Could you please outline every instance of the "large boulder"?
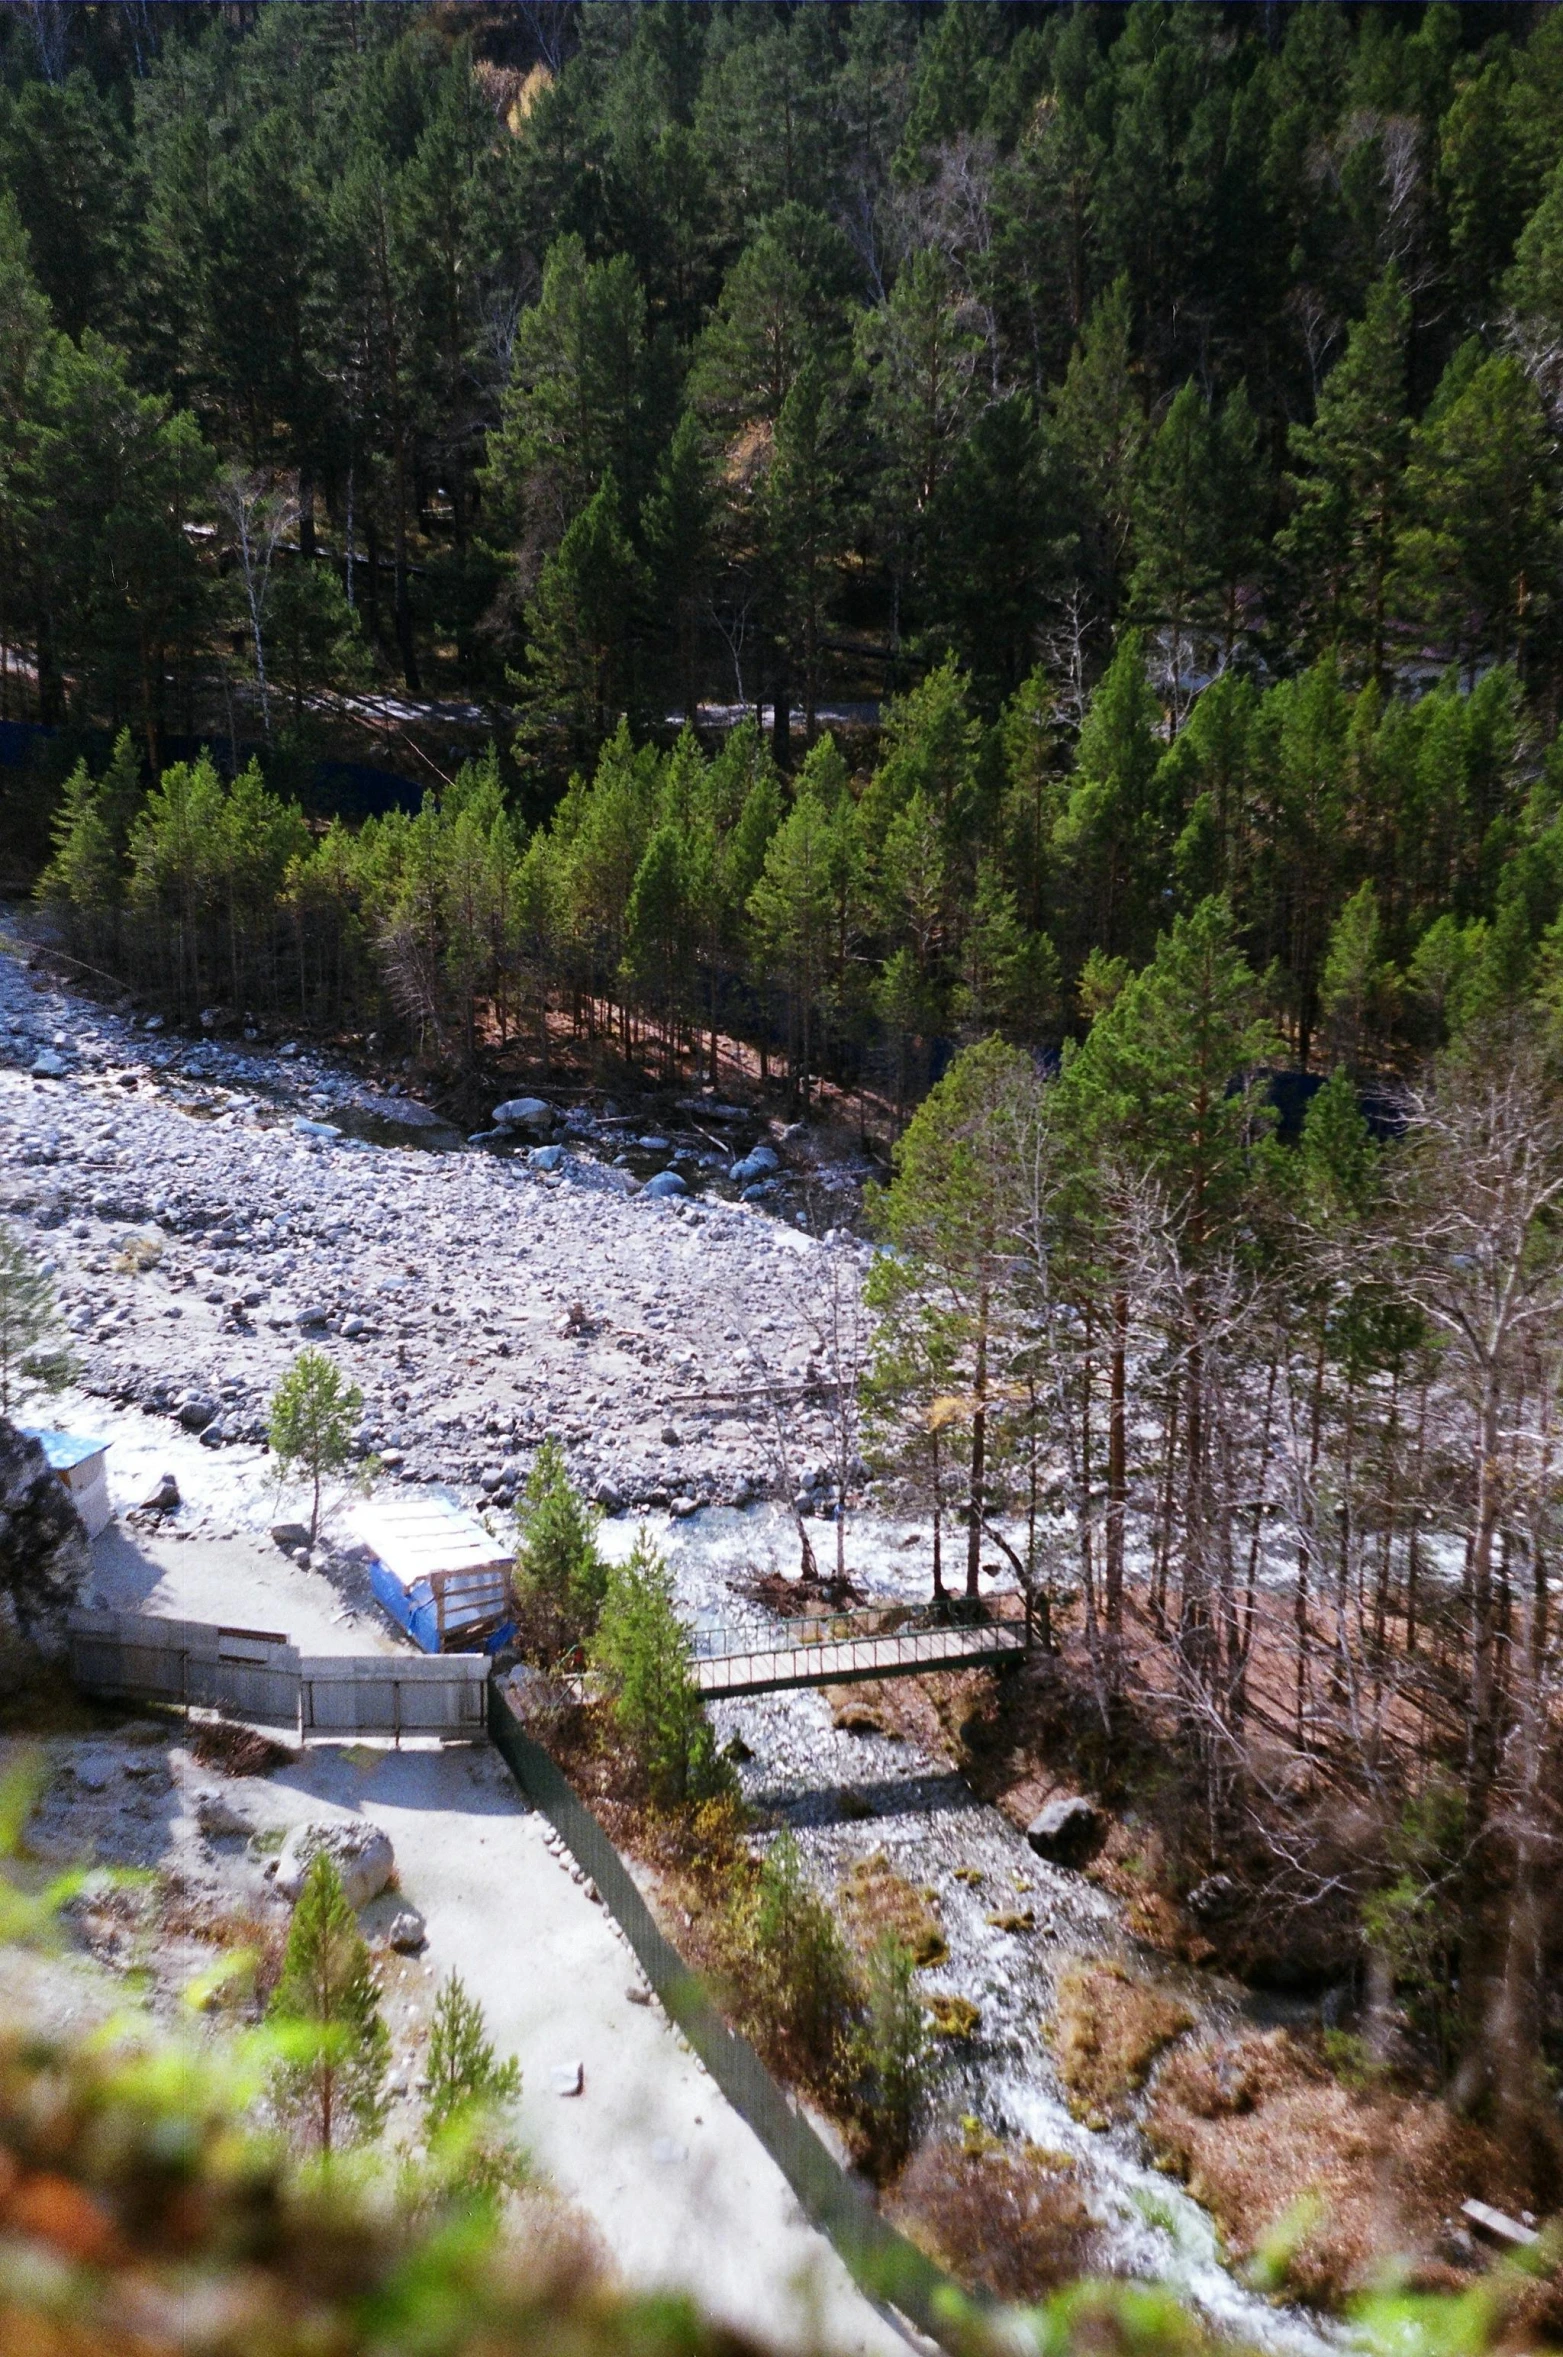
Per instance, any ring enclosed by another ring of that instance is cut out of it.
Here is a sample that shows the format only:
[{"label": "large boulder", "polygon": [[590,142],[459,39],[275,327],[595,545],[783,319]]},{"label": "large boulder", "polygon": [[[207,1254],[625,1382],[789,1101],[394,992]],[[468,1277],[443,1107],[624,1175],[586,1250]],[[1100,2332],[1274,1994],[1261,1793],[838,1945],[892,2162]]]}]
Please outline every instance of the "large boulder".
[{"label": "large boulder", "polygon": [[1029,1845],[1040,1857],[1060,1866],[1077,1867],[1091,1857],[1100,1845],[1106,1830],[1100,1810],[1082,1795],[1064,1795],[1049,1802],[1029,1824],[1025,1833]]},{"label": "large boulder", "polygon": [[93,1571],[88,1533],[72,1499],[49,1463],[41,1444],[0,1417],[0,1631],[20,1639],[48,1658],[66,1654],[68,1614],[90,1597]]},{"label": "large boulder", "polygon": [[494,1108],[493,1120],[500,1129],[545,1138],[555,1125],[555,1110],[544,1101],[534,1098],[524,1097],[506,1101]]},{"label": "large boulder", "polygon": [[288,1900],[297,1900],[315,1858],[323,1853],[331,1857],[348,1903],[356,1909],[366,1904],[386,1888],[395,1867],[391,1841],[379,1828],[363,1820],[308,1821],[294,1827],[286,1837],[277,1863],[276,1888]]}]

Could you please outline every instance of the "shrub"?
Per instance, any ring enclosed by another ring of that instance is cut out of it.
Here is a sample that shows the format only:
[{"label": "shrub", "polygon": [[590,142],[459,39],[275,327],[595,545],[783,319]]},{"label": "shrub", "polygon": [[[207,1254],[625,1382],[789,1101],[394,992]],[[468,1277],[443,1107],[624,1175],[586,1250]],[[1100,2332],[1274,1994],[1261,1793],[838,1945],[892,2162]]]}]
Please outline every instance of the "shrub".
[{"label": "shrub", "polygon": [[892,1933],[884,1933],[869,1954],[865,1974],[862,2012],[853,2041],[854,2082],[852,2104],[858,2156],[868,2173],[878,2181],[892,2176],[907,2158],[926,2108],[930,2089],[930,2032],[926,2014],[913,1987],[914,1961],[903,1943]]},{"label": "shrub", "polygon": [[896,1872],[882,1849],[855,1864],[843,1879],[841,1899],[863,1953],[869,1953],[882,1935],[890,1932],[902,1943],[918,1968],[932,1967],[946,1960],[948,1948],[933,1891],[916,1887]]},{"label": "shrub", "polygon": [[833,1913],[806,1879],[796,1842],[785,1832],[773,1843],[762,1863],[746,1928],[746,1944],[754,1967],[748,2006],[751,2021],[788,2072],[824,2094],[841,2081],[859,1996],[852,1962]]},{"label": "shrub", "polygon": [[1453,2051],[1459,2002],[1457,1916],[1449,1901],[1461,1870],[1465,1845],[1465,1796],[1449,1779],[1436,1775],[1408,1802],[1388,1844],[1393,1880],[1369,1895],[1362,1907],[1363,1935],[1406,2004],[1412,2024],[1436,2052],[1441,2073],[1447,2071]]},{"label": "shrub", "polygon": [[595,1515],[570,1482],[566,1461],[558,1443],[548,1438],[539,1448],[526,1484],[518,1516],[519,1536],[514,1580],[519,1634],[526,1649],[545,1664],[554,1662],[588,1640],[595,1630],[607,1588],[607,1568],[595,1544]]},{"label": "shrub", "polygon": [[963,2283],[1005,2300],[1029,2301],[1095,2268],[1100,2238],[1068,2157],[988,2138],[980,2142],[941,2137],[932,2140],[913,2158],[896,2191],[896,2221],[914,2242]]},{"label": "shrub", "polygon": [[1179,1997],[1132,1976],[1110,1959],[1074,1959],[1060,1969],[1056,1977],[1053,2045],[1071,2111],[1093,2127],[1121,2114],[1131,2097],[1141,2089],[1160,2052],[1191,2025],[1193,2014]]}]

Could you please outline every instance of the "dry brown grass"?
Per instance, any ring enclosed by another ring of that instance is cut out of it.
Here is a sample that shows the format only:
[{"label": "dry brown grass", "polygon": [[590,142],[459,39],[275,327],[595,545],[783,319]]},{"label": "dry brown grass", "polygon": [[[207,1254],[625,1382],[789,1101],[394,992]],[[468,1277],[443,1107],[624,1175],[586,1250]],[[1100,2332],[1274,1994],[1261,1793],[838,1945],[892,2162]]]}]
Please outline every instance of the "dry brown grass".
[{"label": "dry brown grass", "polygon": [[936,1993],[924,1999],[934,2030],[940,2036],[955,2040],[962,2040],[972,2037],[980,2027],[981,2009],[970,2000],[953,1993]]},{"label": "dry brown grass", "polygon": [[256,1999],[265,1999],[280,1977],[289,1925],[285,1909],[270,1913],[243,1905],[228,1905],[191,1889],[177,1874],[157,1877],[155,1902],[149,1922],[163,1951],[180,1942],[198,1943],[242,1964],[234,1987],[246,1986]]},{"label": "dry brown grass", "polygon": [[1052,2043],[1069,2104],[1075,2116],[1094,2126],[1122,2116],[1164,2048],[1191,2026],[1194,2016],[1186,2004],[1171,1992],[1137,1978],[1109,1959],[1089,1958],[1066,1963],[1056,1977]]},{"label": "dry brown grass", "polygon": [[1002,2144],[992,2139],[941,2138],[926,2145],[909,2164],[896,2190],[892,2215],[908,2237],[963,2283],[1005,2300],[1031,2300],[1098,2267],[1097,2228],[1077,2189],[1069,2160],[1028,2145]]},{"label": "dry brown grass", "polygon": [[886,1932],[901,1940],[918,1968],[931,1967],[946,1960],[948,1949],[934,1891],[914,1886],[892,1868],[884,1851],[876,1851],[850,1869],[840,1884],[841,1907],[850,1936],[865,1955]]},{"label": "dry brown grass", "polygon": [[840,1730],[853,1733],[894,1734],[894,1723],[886,1707],[883,1683],[875,1681],[865,1681],[860,1684],[836,1687],[827,1690],[833,1725]]},{"label": "dry brown grass", "polygon": [[191,1725],[190,1750],[200,1765],[234,1776],[269,1775],[297,1758],[296,1752],[245,1725],[214,1718]]},{"label": "dry brown grass", "polygon": [[1409,2262],[1427,2282],[1438,2277],[1430,2260],[1444,2222],[1472,2192],[1516,2207],[1520,2197],[1500,2149],[1482,2131],[1436,2102],[1388,2093],[1351,2093],[1285,2031],[1224,2041],[1202,2041],[1169,2058],[1154,2093],[1146,2128],[1159,2161],[1184,2178],[1194,2196],[1212,2211],[1233,2260],[1244,2261],[1279,2232],[1290,2244],[1287,2277],[1295,2294],[1319,2305],[1334,2306],[1396,2258]]}]

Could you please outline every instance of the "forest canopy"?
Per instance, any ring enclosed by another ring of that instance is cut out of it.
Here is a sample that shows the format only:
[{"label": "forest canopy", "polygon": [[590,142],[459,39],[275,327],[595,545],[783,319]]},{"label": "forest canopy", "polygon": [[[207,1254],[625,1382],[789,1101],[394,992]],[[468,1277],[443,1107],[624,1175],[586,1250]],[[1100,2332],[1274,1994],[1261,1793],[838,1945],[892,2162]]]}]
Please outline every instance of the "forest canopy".
[{"label": "forest canopy", "polygon": [[[949,5],[373,7],[135,6],[10,12],[0,37],[0,719],[40,722],[90,753],[57,814],[50,891],[88,954],[193,1006],[209,995],[331,1021],[400,1022],[447,1060],[477,1039],[476,1006],[572,997],[677,1049],[703,1024],[782,1045],[803,1095],[822,1064],[914,1100],[959,1036],[1067,1037],[1179,912],[1224,894],[1289,1050],[1303,1065],[1435,1046],[1466,1006],[1526,987],[1563,897],[1555,737],[1560,670],[1557,414],[1563,394],[1563,24],[1550,8]],[[320,753],[362,748],[394,707],[427,810],[325,832],[308,788]],[[12,785],[19,842],[36,804]]]}]

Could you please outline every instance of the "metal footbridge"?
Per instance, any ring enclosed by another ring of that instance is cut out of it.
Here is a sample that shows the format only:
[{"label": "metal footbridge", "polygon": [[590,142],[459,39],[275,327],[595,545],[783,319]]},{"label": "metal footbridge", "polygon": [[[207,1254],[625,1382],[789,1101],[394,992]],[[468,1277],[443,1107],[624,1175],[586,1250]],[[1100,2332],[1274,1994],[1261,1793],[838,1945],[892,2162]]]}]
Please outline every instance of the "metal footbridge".
[{"label": "metal footbridge", "polygon": [[702,1698],[714,1699],[919,1674],[977,1666],[1004,1667],[1023,1658],[1029,1645],[1026,1621],[952,1600],[943,1607],[910,1612],[899,1608],[858,1610],[805,1618],[697,1628],[692,1632],[693,1674]]}]

